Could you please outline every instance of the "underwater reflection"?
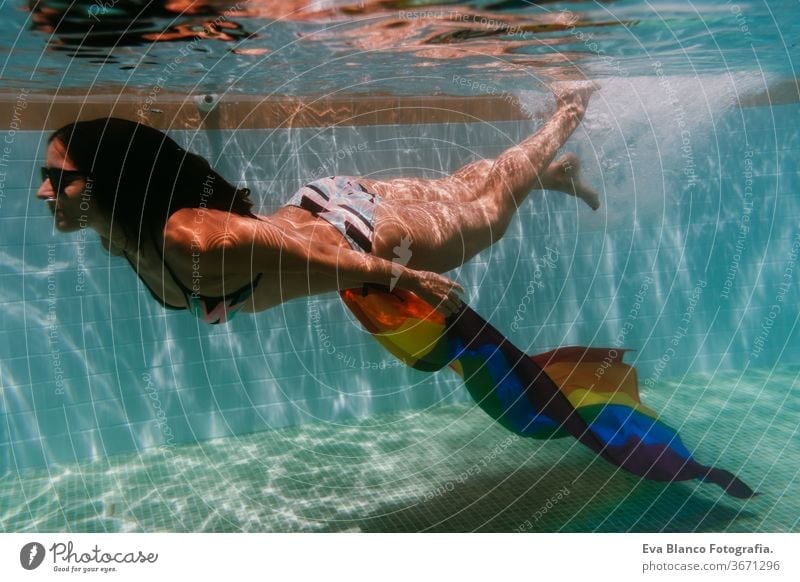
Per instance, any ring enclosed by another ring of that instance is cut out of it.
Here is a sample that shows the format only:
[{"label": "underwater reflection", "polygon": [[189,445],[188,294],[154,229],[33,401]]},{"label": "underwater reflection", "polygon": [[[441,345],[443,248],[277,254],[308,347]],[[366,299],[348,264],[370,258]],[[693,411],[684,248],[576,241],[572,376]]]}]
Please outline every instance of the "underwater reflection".
[{"label": "underwater reflection", "polygon": [[423,2],[407,0],[328,0],[249,1],[177,0],[148,1],[144,0],[28,0],[33,29],[48,34],[50,48],[80,57],[108,56],[97,49],[147,45],[157,42],[176,42],[208,39],[229,42],[261,38],[258,48],[238,45],[234,52],[241,54],[263,54],[280,47],[264,46],[265,29],[274,21],[301,23],[342,23],[319,31],[295,30],[293,34],[305,43],[316,44],[335,50],[400,51],[414,53],[415,57],[432,60],[503,56],[503,67],[528,66],[538,67],[561,66],[581,57],[581,53],[556,51],[547,48],[574,42],[572,35],[550,34],[587,27],[612,26],[624,27],[634,23],[624,21],[600,22],[570,8],[532,11],[533,3],[520,1],[499,1],[478,7],[476,2]]},{"label": "underwater reflection", "polygon": [[49,35],[48,41],[51,49],[58,51],[66,51],[77,57],[96,57],[102,54],[95,49],[149,45],[154,42],[165,42],[191,40],[198,38],[230,42],[250,37],[250,33],[235,18],[239,13],[236,3],[180,0],[142,0],[138,1],[122,0],[76,0],[72,1],[46,0],[29,0],[28,7],[31,13],[32,29]]}]

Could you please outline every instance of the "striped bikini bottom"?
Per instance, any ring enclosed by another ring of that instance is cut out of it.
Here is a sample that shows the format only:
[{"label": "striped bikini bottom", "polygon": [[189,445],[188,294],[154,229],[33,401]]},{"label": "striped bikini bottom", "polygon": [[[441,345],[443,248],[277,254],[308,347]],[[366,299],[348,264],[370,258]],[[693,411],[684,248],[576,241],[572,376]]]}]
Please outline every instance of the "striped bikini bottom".
[{"label": "striped bikini bottom", "polygon": [[340,231],[354,250],[359,250],[367,253],[371,252],[374,235],[375,214],[381,200],[380,196],[367,192],[362,185],[357,182],[355,178],[343,176],[336,176],[316,180],[300,188],[285,205],[290,206],[298,206],[327,221]]}]

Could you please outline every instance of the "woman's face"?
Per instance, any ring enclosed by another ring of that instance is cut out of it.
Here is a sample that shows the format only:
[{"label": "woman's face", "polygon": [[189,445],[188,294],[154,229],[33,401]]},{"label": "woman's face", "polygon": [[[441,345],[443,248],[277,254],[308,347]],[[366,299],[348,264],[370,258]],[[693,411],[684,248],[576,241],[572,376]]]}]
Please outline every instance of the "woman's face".
[{"label": "woman's face", "polygon": [[[62,232],[73,232],[91,226],[94,221],[93,208],[90,189],[87,185],[87,177],[81,176],[71,181],[65,177],[61,184],[60,192],[55,191],[56,186],[48,178],[43,181],[37,192],[37,199],[46,200],[49,208],[54,215],[56,229]],[[48,146],[46,157],[45,168],[52,169],[77,171],[76,167],[69,158],[64,144],[59,139],[54,139]]]}]

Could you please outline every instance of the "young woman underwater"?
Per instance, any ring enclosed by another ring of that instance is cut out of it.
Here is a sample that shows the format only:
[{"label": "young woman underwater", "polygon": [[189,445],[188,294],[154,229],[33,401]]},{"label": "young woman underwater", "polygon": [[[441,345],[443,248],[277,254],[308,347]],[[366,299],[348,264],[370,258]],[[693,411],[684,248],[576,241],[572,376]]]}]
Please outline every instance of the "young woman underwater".
[{"label": "young woman underwater", "polygon": [[[69,124],[51,135],[37,197],[48,202],[58,231],[71,232],[86,227],[94,229],[109,252],[125,256],[156,299],[169,309],[189,309],[206,324],[227,323],[236,312],[259,312],[296,298],[335,291],[370,333],[405,364],[431,372],[448,366],[461,375],[471,396],[497,423],[522,436],[545,439],[572,436],[604,459],[641,477],[666,482],[696,479],[716,483],[731,495],[746,499],[755,493],[729,471],[698,464],[675,432],[640,402],[635,370],[622,362],[624,349],[568,347],[528,356],[460,300],[461,286],[444,275],[500,239],[531,189],[557,190],[578,197],[595,210],[599,206],[597,194],[579,180],[579,161],[572,153],[554,161],[556,153],[582,120],[595,85],[591,83],[555,85],[556,113],[534,134],[492,160],[477,160],[442,180],[399,179],[381,180],[335,176],[304,185],[277,211],[267,216],[254,215],[248,189],[237,189],[216,173],[202,157],[187,152],[160,131],[125,120],[110,118]],[[405,265],[395,260],[396,248],[407,249]]]},{"label": "young woman underwater", "polygon": [[[578,180],[579,161],[571,153],[553,163],[554,155],[582,120],[594,86],[586,83],[556,86],[557,111],[534,135],[492,160],[479,160],[440,180],[402,179],[384,181],[343,177],[325,178],[304,186],[272,215],[254,215],[248,189],[236,189],[212,169],[206,160],[181,148],[173,140],[157,130],[122,119],[109,118],[73,123],[58,130],[50,137],[39,199],[47,200],[59,232],[73,232],[85,226],[94,229],[109,252],[125,256],[154,295],[167,308],[188,309],[208,324],[225,323],[237,312],[260,312],[295,298],[325,293],[369,283],[391,285],[410,290],[448,316],[460,307],[462,287],[441,274],[459,266],[501,238],[518,208],[532,189],[558,190],[581,198],[594,208],[599,206],[597,194]],[[392,260],[401,241],[410,241],[410,258],[406,265]]]}]

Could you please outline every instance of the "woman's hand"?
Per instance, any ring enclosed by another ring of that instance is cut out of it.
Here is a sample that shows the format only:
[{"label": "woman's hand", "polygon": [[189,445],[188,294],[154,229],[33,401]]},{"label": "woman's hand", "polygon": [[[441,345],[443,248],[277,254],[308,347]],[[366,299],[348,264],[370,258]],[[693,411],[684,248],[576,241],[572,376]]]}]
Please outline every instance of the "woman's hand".
[{"label": "woman's hand", "polygon": [[445,317],[452,315],[460,310],[463,303],[458,294],[464,292],[463,287],[455,281],[434,272],[406,269],[398,285],[413,292],[430,304]]}]

